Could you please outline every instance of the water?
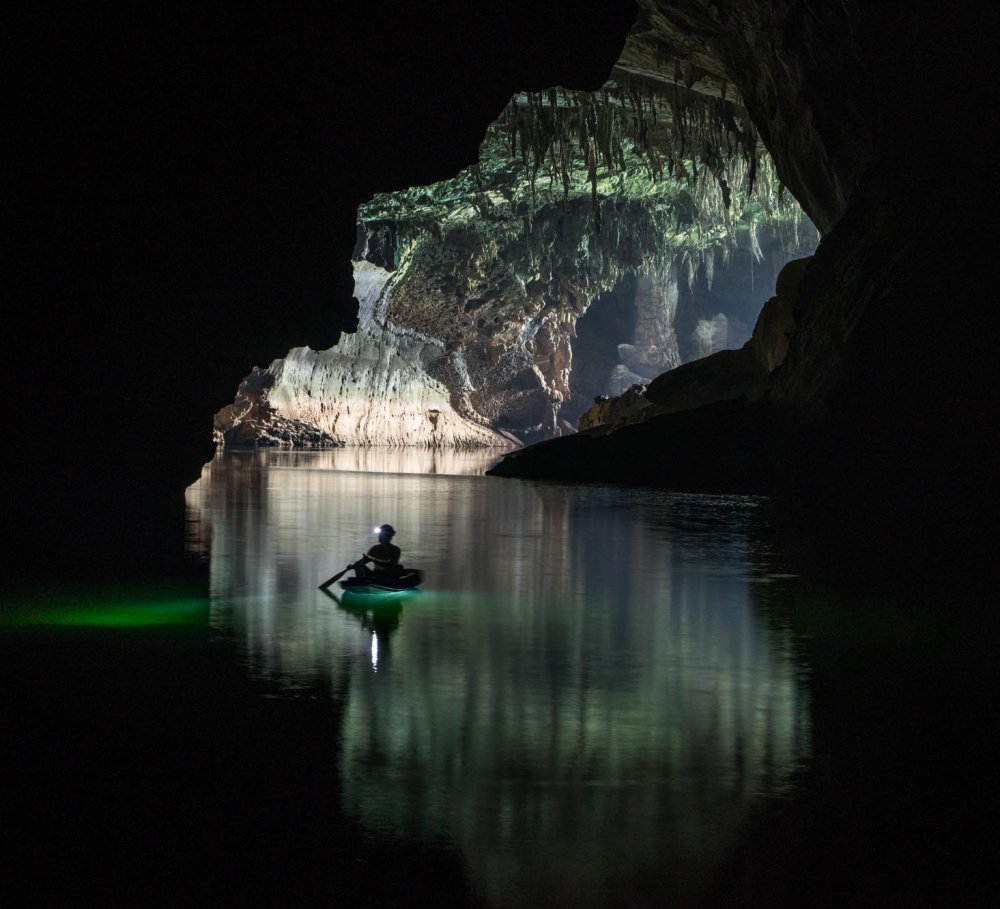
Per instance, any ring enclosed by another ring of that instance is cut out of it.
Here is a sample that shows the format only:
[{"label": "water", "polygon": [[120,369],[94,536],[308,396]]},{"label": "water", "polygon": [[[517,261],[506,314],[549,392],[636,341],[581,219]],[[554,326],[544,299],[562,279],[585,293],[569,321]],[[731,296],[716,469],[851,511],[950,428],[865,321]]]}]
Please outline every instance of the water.
[{"label": "water", "polygon": [[[809,700],[789,635],[777,634],[753,608],[750,592],[755,581],[745,530],[757,501],[525,483],[444,474],[368,473],[328,470],[330,456],[278,454],[230,456],[216,463],[188,498],[201,523],[193,533],[210,554],[212,627],[239,640],[250,672],[291,691],[323,683],[341,706],[338,766],[344,810],[372,836],[445,842],[460,853],[474,890],[493,906],[530,901],[553,906],[607,906],[637,881],[660,882],[677,896],[691,896],[729,854],[748,811],[759,801],[787,797],[810,752]],[[425,588],[416,596],[373,607],[357,596],[338,603],[315,587],[370,546],[375,524],[393,523],[404,561],[425,571]],[[661,904],[662,886],[632,903]]]},{"label": "water", "polygon": [[[347,451],[231,453],[216,459],[188,494],[190,550],[207,560],[210,596],[199,604],[151,592],[31,606],[7,632],[6,687],[25,692],[7,725],[39,731],[12,750],[13,801],[32,819],[24,831],[32,880],[78,893],[81,867],[90,890],[106,898],[283,905],[358,899],[369,905],[594,906],[759,906],[919,904],[945,886],[952,904],[976,905],[991,841],[973,834],[992,811],[982,731],[993,723],[992,617],[957,595],[920,602],[879,592],[823,589],[789,573],[769,543],[767,502],[756,499],[500,480],[481,476],[491,455]],[[402,598],[354,598],[316,587],[371,545],[373,526],[393,523],[405,563],[424,570],[424,589]]]}]

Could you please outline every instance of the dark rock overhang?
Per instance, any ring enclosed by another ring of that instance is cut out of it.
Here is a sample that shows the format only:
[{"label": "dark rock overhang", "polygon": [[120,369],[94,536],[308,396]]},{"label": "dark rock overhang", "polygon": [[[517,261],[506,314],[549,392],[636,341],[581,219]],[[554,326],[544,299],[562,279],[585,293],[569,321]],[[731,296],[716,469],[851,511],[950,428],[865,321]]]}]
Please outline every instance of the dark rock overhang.
[{"label": "dark rock overhang", "polygon": [[[717,3],[644,0],[620,65],[649,79],[674,72],[710,96],[713,84],[732,84],[775,163],[777,173],[825,236],[801,281],[794,306],[795,327],[784,364],[771,375],[764,398],[752,404],[733,401],[662,416],[599,438],[557,439],[513,457],[502,472],[522,476],[554,476],[706,489],[770,491],[787,500],[789,511],[828,531],[826,558],[836,550],[859,565],[919,564],[922,577],[969,563],[970,554],[984,551],[976,529],[996,520],[995,499],[969,492],[996,486],[982,455],[997,419],[995,325],[987,220],[996,191],[989,145],[976,137],[979,112],[998,108],[995,45],[1000,16],[994,4],[972,3],[959,9],[923,4],[804,4],[770,0]],[[946,261],[963,289],[959,296],[927,277],[929,264]]]}]

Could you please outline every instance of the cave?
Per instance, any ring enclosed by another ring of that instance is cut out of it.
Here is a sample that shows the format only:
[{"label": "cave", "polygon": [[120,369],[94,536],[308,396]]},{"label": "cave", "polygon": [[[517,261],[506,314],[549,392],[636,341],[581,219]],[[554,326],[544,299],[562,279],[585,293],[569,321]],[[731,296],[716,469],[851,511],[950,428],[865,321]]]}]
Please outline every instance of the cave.
[{"label": "cave", "polygon": [[[607,904],[618,893],[658,906],[661,886],[686,905],[982,904],[995,890],[986,736],[992,720],[997,339],[991,227],[996,178],[987,126],[998,101],[996,4],[669,0],[469,3],[217,8],[36,7],[7,17],[12,165],[5,197],[8,444],[1,488],[8,531],[2,601],[5,691],[4,808],[14,891],[48,904],[70,900],[279,903],[351,898],[389,906],[424,898],[462,905]],[[360,455],[325,486],[308,464],[336,463],[345,434],[361,447],[418,447],[424,476],[445,475],[475,449],[511,449],[479,487],[456,481],[461,509],[430,494],[407,505],[459,559],[455,577],[517,593],[464,608],[460,586],[420,609],[347,612],[293,595],[297,546],[318,560],[337,516],[365,495],[384,503],[389,480],[351,486],[343,476],[373,474]],[[345,627],[371,650],[343,655],[329,629]],[[426,692],[409,726],[392,711]],[[670,330],[647,327],[668,307]]]},{"label": "cave", "polygon": [[[777,178],[772,159],[738,118],[740,108],[720,97],[710,112],[679,108],[665,89],[617,65],[599,91],[518,92],[487,129],[475,163],[448,180],[377,195],[360,206],[352,261],[359,329],[329,350],[297,349],[248,375],[231,404],[215,416],[215,437],[220,448],[348,446],[427,447],[432,449],[524,445],[574,432],[593,398],[651,384],[655,377],[686,362],[744,346],[783,265],[814,253],[818,232]],[[635,311],[630,322],[604,324],[616,355],[603,377],[588,376],[587,340],[608,293],[629,292]],[[706,149],[731,143],[706,161]],[[596,381],[593,395],[578,391]]]},{"label": "cave", "polygon": [[[298,346],[323,351],[356,326],[349,260],[358,235],[354,212],[379,194],[448,180],[477,160],[476,145],[516,92],[545,94],[555,84],[598,92],[615,64],[646,83],[662,72],[684,91],[740,95],[786,194],[795,198],[824,237],[794,307],[815,328],[798,332],[789,363],[776,376],[768,400],[814,425],[799,450],[774,452],[771,460],[790,469],[742,485],[783,489],[800,501],[801,476],[818,477],[812,523],[825,513],[881,516],[865,525],[940,528],[894,553],[940,551],[930,540],[957,540],[952,553],[976,549],[974,528],[987,521],[982,433],[992,422],[989,292],[985,269],[985,198],[992,188],[974,125],[991,92],[975,74],[987,51],[962,28],[939,27],[935,12],[846,10],[813,15],[776,3],[739,9],[644,4],[622,56],[622,35],[635,16],[618,6],[576,23],[565,48],[550,36],[565,33],[567,16],[553,5],[532,36],[448,116],[427,99],[446,96],[446,68],[429,68],[426,88],[407,78],[405,91],[382,90],[373,72],[370,87],[343,97],[335,119],[296,112],[317,82],[351,84],[360,51],[324,53],[331,26],[308,27],[306,12],[278,25],[266,9],[254,12],[200,89],[201,46],[167,29],[157,47],[180,48],[173,92],[160,91],[164,51],[140,63],[131,52],[125,20],[43,16],[25,24],[26,34],[56,35],[38,55],[23,40],[17,64],[33,88],[20,92],[22,175],[10,206],[17,299],[39,303],[15,307],[11,336],[21,338],[15,353],[12,425],[22,427],[7,475],[7,493],[25,566],[41,540],[56,538],[66,564],[176,557],[182,490],[213,453],[210,415],[231,402],[241,379]],[[378,156],[355,154],[361,140],[343,124],[359,123],[372,98],[382,98],[402,138],[378,144]],[[708,350],[729,326],[693,308],[678,336],[682,360]],[[445,18],[436,42],[476,61],[488,59],[465,16]],[[379,13],[400,64],[382,79],[415,69],[417,52],[403,36],[417,14]],[[945,267],[956,314],[946,331],[933,331],[943,302],[922,276],[931,260]],[[110,445],[135,494],[122,500],[109,489],[103,458]],[[392,238],[376,216],[370,256],[376,264],[393,254]],[[919,57],[948,60],[948,77],[935,80],[914,62]],[[232,24],[207,14],[190,28],[210,36]],[[114,545],[91,545],[92,514],[99,516]],[[43,503],[24,492],[39,474],[53,490]],[[46,122],[73,138],[74,153],[40,127]],[[462,302],[470,319],[486,317],[474,294]],[[685,484],[667,465],[654,481]],[[136,523],[151,545],[125,558],[137,543]],[[279,57],[268,64],[260,48],[274,45]],[[836,488],[847,474],[858,477],[847,491]],[[47,119],[39,119],[40,91],[45,91]],[[759,275],[764,300],[773,275]],[[738,332],[754,326],[747,311]]]}]

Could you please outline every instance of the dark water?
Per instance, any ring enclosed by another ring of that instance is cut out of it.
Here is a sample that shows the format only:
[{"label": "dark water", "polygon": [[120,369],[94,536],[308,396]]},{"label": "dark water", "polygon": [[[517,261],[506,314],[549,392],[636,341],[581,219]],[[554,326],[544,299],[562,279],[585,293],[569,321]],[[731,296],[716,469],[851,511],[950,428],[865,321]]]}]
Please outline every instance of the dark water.
[{"label": "dark water", "polygon": [[[189,547],[208,561],[210,596],[201,602],[144,591],[94,599],[44,600],[10,611],[8,682],[19,693],[9,725],[34,730],[11,749],[8,801],[26,819],[19,863],[39,897],[90,890],[110,898],[299,905],[351,898],[371,904],[416,905],[420,900],[485,906],[850,905],[976,904],[986,896],[994,839],[977,831],[994,821],[995,791],[986,747],[994,713],[990,614],[958,595],[911,598],[819,588],[786,572],[769,545],[766,501],[497,480],[472,475],[486,465],[476,456],[339,452],[231,454],[216,460],[189,493]],[[372,544],[371,528],[392,522],[406,562],[425,571],[424,590],[401,600],[327,596],[316,586]]]}]

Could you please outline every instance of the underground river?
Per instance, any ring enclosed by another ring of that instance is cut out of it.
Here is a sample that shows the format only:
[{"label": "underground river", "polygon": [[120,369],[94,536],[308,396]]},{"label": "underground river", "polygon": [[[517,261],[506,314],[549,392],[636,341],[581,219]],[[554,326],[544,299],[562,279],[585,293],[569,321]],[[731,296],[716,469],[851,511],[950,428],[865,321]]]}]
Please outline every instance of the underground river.
[{"label": "underground river", "polygon": [[[291,905],[354,897],[379,906],[435,901],[487,906],[843,905],[914,899],[942,888],[966,906],[975,903],[992,846],[975,832],[990,812],[982,740],[992,714],[992,618],[962,593],[899,594],[814,584],[786,569],[770,540],[766,500],[502,480],[481,476],[492,459],[475,454],[341,450],[315,453],[233,452],[218,456],[188,493],[188,550],[208,563],[208,597],[171,599],[150,591],[97,600],[63,595],[9,612],[3,631],[14,710],[7,727],[34,730],[8,750],[7,796],[26,815],[20,859],[41,897],[80,887],[115,899],[159,894],[166,903],[205,899]],[[405,563],[424,570],[424,589],[403,599],[366,599],[316,587],[371,546],[374,525],[393,523]]]}]

